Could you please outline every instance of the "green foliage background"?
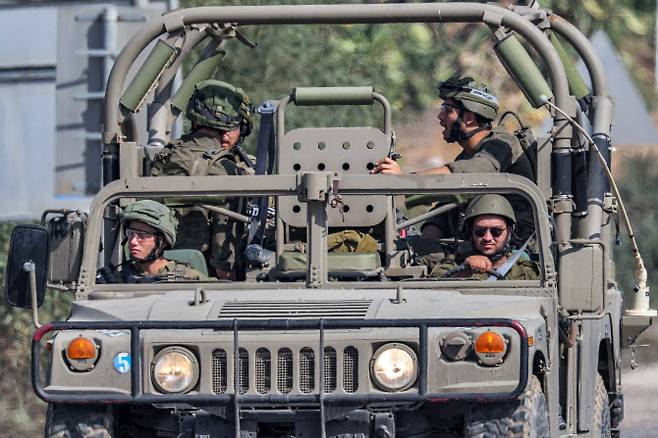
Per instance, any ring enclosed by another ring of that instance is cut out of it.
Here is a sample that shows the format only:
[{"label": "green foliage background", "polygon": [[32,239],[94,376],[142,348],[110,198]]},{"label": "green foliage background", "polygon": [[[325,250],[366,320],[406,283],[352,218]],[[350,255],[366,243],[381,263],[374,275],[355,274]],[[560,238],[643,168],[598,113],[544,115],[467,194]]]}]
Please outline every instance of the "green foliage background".
[{"label": "green foliage background", "polygon": [[[4,298],[4,278],[11,233],[16,223],[0,223],[0,285],[3,295],[0,305],[0,349],[3,353],[0,359],[0,412],[4,413],[0,418],[0,436],[38,436],[42,432],[46,405],[35,396],[32,389],[30,365],[31,357],[31,340],[34,330],[31,311],[27,309],[19,309],[8,306]],[[51,291],[47,295],[39,313],[41,321],[62,320],[67,318],[71,300],[71,296]]]},{"label": "green foliage background", "polygon": [[[488,81],[498,88],[509,87],[506,76],[491,68],[492,64],[502,69],[492,50],[480,50],[475,57],[469,49],[475,47],[492,47],[489,29],[483,25],[439,25],[413,23],[396,25],[358,24],[339,26],[245,26],[240,28],[242,33],[258,46],[253,49],[231,40],[225,47],[228,55],[220,66],[216,77],[243,88],[256,105],[267,99],[278,99],[289,94],[294,86],[336,86],[349,85],[374,86],[376,90],[384,92],[392,107],[394,121],[401,122],[410,120],[429,107],[436,99],[436,88],[438,80],[446,78],[456,71],[467,71]],[[302,109],[291,108],[286,114],[290,127],[306,123],[316,126],[326,125],[357,126],[381,120],[381,109],[359,106],[328,112],[306,107]],[[182,0],[184,6],[211,5],[299,4],[308,2],[300,0],[282,2],[251,0],[242,1]],[[366,3],[354,1],[346,3]]]},{"label": "green foliage background", "polygon": [[[289,93],[292,86],[313,85],[372,85],[386,95],[392,105],[395,124],[412,120],[434,103],[436,82],[457,71],[468,72],[489,82],[502,94],[506,94],[505,104],[523,112],[532,113],[515,88],[492,53],[488,28],[483,26],[410,24],[396,26],[356,25],[337,27],[303,27],[243,28],[245,35],[259,45],[254,51],[233,41],[229,48],[229,56],[220,68],[219,78],[243,87],[257,105],[266,98],[277,99]],[[573,22],[588,33],[601,28],[607,30],[651,106],[655,98],[653,71],[654,0],[586,0],[579,2],[568,0],[549,0],[540,2]],[[33,395],[30,380],[30,343],[33,330],[30,310],[13,309],[0,300],[0,394],[0,436],[39,436],[43,427],[45,405]],[[625,163],[620,184],[650,277],[650,284],[654,292],[658,290],[658,235],[655,231],[658,216],[658,170],[653,165],[653,157],[635,157]],[[358,125],[382,118],[378,110],[355,106],[348,111],[327,112],[291,110],[291,126],[307,123]],[[71,297],[51,290],[40,312],[41,321],[63,319],[67,317]],[[623,290],[632,290],[632,263],[628,241],[624,239],[622,245],[614,248],[617,259],[617,277]],[[4,290],[4,272],[10,232],[15,223],[0,223],[0,285]],[[282,2],[259,0],[225,1],[182,0],[183,7],[213,4],[273,4]],[[303,0],[292,0],[285,4],[303,3]]]}]

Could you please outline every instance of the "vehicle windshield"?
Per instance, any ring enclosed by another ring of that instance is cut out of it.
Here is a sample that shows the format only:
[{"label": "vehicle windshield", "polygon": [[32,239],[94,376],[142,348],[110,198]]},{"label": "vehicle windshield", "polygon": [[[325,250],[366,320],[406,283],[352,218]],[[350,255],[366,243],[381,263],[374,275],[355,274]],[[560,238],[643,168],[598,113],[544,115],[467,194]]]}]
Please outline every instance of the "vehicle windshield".
[{"label": "vehicle windshield", "polygon": [[[425,279],[441,281],[468,280],[488,281],[503,280],[540,280],[542,272],[532,208],[522,195],[487,193],[475,195],[383,195],[365,196],[351,195],[330,199],[326,204],[327,232],[324,240],[328,282],[358,281],[375,282]],[[119,256],[113,263],[99,263],[95,283],[226,282],[307,282],[309,277],[307,265],[310,252],[307,204],[296,197],[189,196],[181,197],[121,198],[114,202],[121,208],[114,222],[115,233],[100,246]],[[395,216],[393,235],[387,248],[387,214]],[[392,198],[396,207],[389,212],[385,207]]]}]

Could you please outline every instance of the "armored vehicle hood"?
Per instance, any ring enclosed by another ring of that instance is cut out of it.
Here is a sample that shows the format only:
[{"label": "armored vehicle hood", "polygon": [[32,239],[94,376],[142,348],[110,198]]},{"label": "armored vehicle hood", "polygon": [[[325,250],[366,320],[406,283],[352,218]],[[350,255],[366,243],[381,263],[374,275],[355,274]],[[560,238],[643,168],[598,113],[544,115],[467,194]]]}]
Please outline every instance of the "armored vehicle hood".
[{"label": "armored vehicle hood", "polygon": [[308,319],[331,318],[368,319],[421,318],[485,318],[492,317],[522,319],[536,317],[545,301],[545,297],[531,296],[536,289],[527,289],[527,295],[500,295],[500,290],[494,291],[488,288],[481,288],[475,293],[471,290],[464,292],[452,289],[435,290],[405,289],[401,304],[397,302],[395,290],[389,289],[356,290],[340,289],[314,291],[294,289],[271,291],[225,291],[209,292],[205,295],[206,301],[201,304],[193,291],[180,291],[135,298],[81,301],[73,304],[71,321],[169,320],[176,321],[230,319]]}]

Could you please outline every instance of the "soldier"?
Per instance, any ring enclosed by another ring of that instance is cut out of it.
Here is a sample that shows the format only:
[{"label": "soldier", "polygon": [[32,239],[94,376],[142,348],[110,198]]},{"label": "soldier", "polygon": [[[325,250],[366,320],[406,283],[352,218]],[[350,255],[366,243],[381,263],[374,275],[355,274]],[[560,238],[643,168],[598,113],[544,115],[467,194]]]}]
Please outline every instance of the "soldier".
[{"label": "soldier", "polygon": [[436,277],[468,278],[487,279],[491,275],[501,278],[512,280],[530,280],[539,278],[539,266],[525,257],[525,254],[516,254],[512,252],[510,241],[516,225],[515,213],[510,203],[502,196],[495,194],[487,194],[475,198],[466,209],[465,222],[472,245],[472,250],[443,260],[431,271],[431,276]]},{"label": "soldier", "polygon": [[[514,173],[533,179],[533,174],[530,161],[516,138],[512,135],[501,130],[493,129],[492,123],[498,112],[498,100],[492,88],[486,84],[469,77],[454,76],[438,85],[439,96],[443,101],[438,117],[440,124],[443,128],[443,138],[449,143],[457,142],[464,150],[453,161],[443,166],[426,169],[416,172],[423,174],[493,172],[507,172]],[[378,162],[371,173],[398,174],[403,173],[399,165],[388,156]]]},{"label": "soldier", "polygon": [[[248,97],[242,89],[217,80],[208,80],[198,83],[186,109],[186,117],[191,121],[191,131],[173,144],[168,145],[155,158],[150,171],[152,176],[177,175],[195,176],[216,175],[235,175],[252,173],[253,162],[241,148],[242,141],[250,134],[253,125],[252,116],[253,110]],[[215,272],[219,279],[235,279],[238,260],[235,255],[242,254],[242,226],[218,213],[209,213],[205,208],[189,207],[176,207],[180,222],[178,247],[182,248],[197,249],[203,252],[211,271]],[[220,204],[234,210],[239,210],[243,207],[238,200],[224,201]]]},{"label": "soldier", "polygon": [[[473,173],[486,173],[507,172],[534,179],[534,173],[531,160],[515,136],[492,126],[492,121],[496,118],[499,107],[495,91],[488,85],[470,77],[454,76],[438,85],[439,96],[443,101],[438,117],[440,124],[443,128],[443,139],[450,144],[456,142],[464,149],[454,160],[443,166],[418,171],[419,174]],[[443,220],[438,218],[425,222],[422,228],[422,238],[436,239],[444,235],[441,230],[453,228]],[[525,211],[525,204],[515,202],[515,209],[520,212],[518,234],[523,238],[529,236],[533,229],[531,211]],[[373,173],[396,174],[403,174],[399,164],[387,156],[376,163]]]},{"label": "soldier", "polygon": [[194,269],[190,265],[166,259],[163,254],[164,250],[173,247],[176,241],[176,218],[171,210],[158,202],[150,200],[140,200],[126,207],[120,219],[125,237],[124,243],[127,247],[131,258],[117,267],[107,268],[102,268],[97,275],[97,283],[139,283],[161,281],[202,280],[206,279],[203,274]]}]

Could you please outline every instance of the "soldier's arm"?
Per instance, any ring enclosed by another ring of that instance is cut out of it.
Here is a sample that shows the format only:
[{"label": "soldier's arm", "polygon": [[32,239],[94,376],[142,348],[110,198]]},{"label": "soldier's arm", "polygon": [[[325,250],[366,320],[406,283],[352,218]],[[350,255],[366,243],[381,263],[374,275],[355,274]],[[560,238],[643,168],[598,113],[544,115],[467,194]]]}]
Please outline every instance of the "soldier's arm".
[{"label": "soldier's arm", "polygon": [[[384,174],[395,174],[400,175],[404,174],[401,168],[397,162],[388,157],[386,157],[381,160],[377,161],[375,166],[371,172],[373,174],[381,173]],[[440,166],[442,167],[437,167],[418,171],[413,173],[420,174],[442,174],[451,173],[451,170],[446,166]]]}]

